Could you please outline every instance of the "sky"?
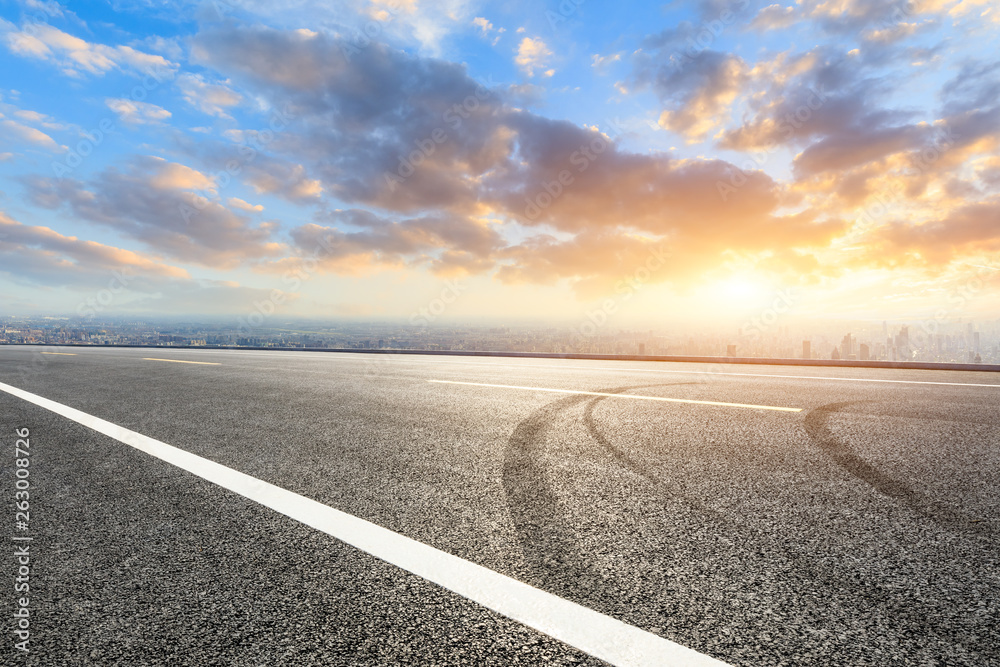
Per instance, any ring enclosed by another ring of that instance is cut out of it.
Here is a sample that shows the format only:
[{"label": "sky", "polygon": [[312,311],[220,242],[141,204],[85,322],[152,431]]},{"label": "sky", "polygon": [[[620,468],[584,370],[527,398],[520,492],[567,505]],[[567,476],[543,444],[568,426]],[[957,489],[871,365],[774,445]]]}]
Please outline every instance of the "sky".
[{"label": "sky", "polygon": [[0,1],[0,314],[139,315],[287,316],[452,321],[555,322],[600,312],[624,324],[707,323],[747,317],[780,301],[799,318],[998,318],[1000,298],[1000,7],[987,0],[806,0],[773,4],[751,0],[645,3],[436,0],[125,2],[69,3]]}]

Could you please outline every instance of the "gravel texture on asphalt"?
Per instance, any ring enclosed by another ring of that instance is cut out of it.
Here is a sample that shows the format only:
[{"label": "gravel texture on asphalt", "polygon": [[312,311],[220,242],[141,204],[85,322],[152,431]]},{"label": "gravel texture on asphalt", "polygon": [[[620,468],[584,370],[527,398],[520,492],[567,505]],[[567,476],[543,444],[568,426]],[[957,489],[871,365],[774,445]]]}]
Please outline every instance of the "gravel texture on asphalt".
[{"label": "gravel texture on asphalt", "polygon": [[[175,350],[73,349],[75,356],[40,355],[36,348],[0,347],[0,380],[242,471],[735,665],[1000,665],[1000,497],[1000,376],[986,373],[727,365],[722,376],[699,364]],[[13,496],[15,428],[31,428],[32,649],[26,661],[9,646],[0,649],[3,664],[373,665],[378,664],[600,664],[597,660],[303,525],[50,412],[0,392],[0,484]],[[428,379],[526,386],[803,408],[799,413],[432,383]],[[990,384],[986,387],[807,379],[800,376]],[[215,362],[220,365],[171,364],[143,357]]]}]

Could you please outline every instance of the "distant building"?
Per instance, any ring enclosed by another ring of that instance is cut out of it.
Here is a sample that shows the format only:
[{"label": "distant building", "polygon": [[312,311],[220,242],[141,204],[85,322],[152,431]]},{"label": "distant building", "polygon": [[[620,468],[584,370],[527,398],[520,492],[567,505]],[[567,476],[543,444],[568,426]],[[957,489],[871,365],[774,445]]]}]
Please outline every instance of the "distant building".
[{"label": "distant building", "polygon": [[840,353],[836,347],[832,350],[831,359],[835,360],[839,360],[841,357]]},{"label": "distant building", "polygon": [[727,356],[734,357],[736,356],[736,350],[737,346],[734,344],[731,344],[727,345]]},{"label": "distant building", "polygon": [[850,359],[854,354],[853,338],[849,332],[843,339],[840,348],[840,357],[844,359]]},{"label": "distant building", "polygon": [[858,358],[863,361],[866,361],[870,359],[870,347],[866,344],[861,344],[859,347],[859,354]]},{"label": "distant building", "polygon": [[802,359],[811,359],[811,342],[807,340],[802,342]]}]

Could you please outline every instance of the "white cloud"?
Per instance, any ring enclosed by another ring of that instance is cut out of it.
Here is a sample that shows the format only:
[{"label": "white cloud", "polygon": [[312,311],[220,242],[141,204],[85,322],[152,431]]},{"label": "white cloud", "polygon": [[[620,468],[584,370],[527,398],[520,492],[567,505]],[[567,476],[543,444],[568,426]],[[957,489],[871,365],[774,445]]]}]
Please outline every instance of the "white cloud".
[{"label": "white cloud", "polygon": [[519,68],[529,77],[533,77],[536,70],[542,69],[544,76],[551,76],[555,71],[547,68],[548,61],[553,55],[543,40],[525,37],[519,45],[517,55],[515,61]]},{"label": "white cloud", "polygon": [[264,210],[263,205],[253,205],[239,198],[232,197],[228,199],[228,203],[231,207],[250,212],[259,212]]},{"label": "white cloud", "polygon": [[207,114],[224,118],[231,118],[227,109],[238,104],[243,100],[242,96],[221,83],[207,83],[203,77],[193,74],[183,74],[176,80],[185,102]]},{"label": "white cloud", "polygon": [[592,67],[596,69],[603,69],[612,64],[621,61],[621,54],[619,53],[603,56],[595,53],[592,57]]},{"label": "white cloud", "polygon": [[481,17],[477,17],[473,19],[472,24],[477,27],[481,30],[484,36],[489,34],[493,29],[493,24],[485,18]]},{"label": "white cloud", "polygon": [[62,152],[66,150],[66,146],[59,145],[54,139],[47,134],[39,130],[8,119],[3,121],[0,124],[6,131],[5,133],[53,152]]},{"label": "white cloud", "polygon": [[160,56],[148,54],[126,46],[113,46],[91,43],[45,24],[33,24],[30,31],[19,30],[11,23],[0,20],[0,31],[9,50],[16,55],[48,61],[61,68],[64,73],[71,76],[86,74],[101,75],[113,69],[130,70],[142,73],[152,72],[161,73],[174,71],[178,65]]},{"label": "white cloud", "polygon": [[169,119],[172,113],[154,104],[119,98],[109,98],[104,101],[108,107],[117,114],[122,121],[129,124],[154,124]]}]

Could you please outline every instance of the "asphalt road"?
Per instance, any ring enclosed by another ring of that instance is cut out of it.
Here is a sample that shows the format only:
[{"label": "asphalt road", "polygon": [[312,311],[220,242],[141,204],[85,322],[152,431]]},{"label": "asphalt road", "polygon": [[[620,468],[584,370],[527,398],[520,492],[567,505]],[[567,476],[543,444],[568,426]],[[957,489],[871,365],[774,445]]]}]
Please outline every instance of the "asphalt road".
[{"label": "asphalt road", "polygon": [[[0,382],[42,396],[327,505],[732,665],[1000,665],[1000,373],[584,361],[271,352],[50,348],[0,346]],[[30,536],[30,652],[17,651],[14,618],[3,634],[2,664],[377,665],[604,664],[596,658],[242,496],[30,402],[0,390],[0,488],[7,514],[8,555],[19,536]],[[16,428],[30,429],[30,528],[15,530]],[[8,583],[3,608],[15,610],[17,595]],[[3,567],[13,581],[19,565],[9,554]]]}]

